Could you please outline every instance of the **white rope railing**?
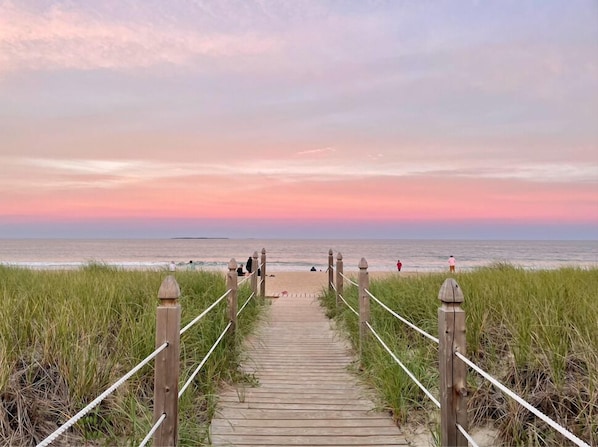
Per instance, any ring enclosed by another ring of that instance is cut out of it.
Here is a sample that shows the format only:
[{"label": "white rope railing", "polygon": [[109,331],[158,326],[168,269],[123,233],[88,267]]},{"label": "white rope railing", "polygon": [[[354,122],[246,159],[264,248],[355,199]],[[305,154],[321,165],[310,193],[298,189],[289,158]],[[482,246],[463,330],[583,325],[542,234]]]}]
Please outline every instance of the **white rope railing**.
[{"label": "white rope railing", "polygon": [[335,292],[337,292],[338,291],[333,281],[332,283],[331,281],[330,285]]},{"label": "white rope railing", "polygon": [[415,325],[410,322],[395,312],[383,303],[372,294],[369,290],[365,289],[365,292],[376,302],[395,317],[416,331],[438,344],[439,344],[439,339],[429,334]]},{"label": "white rope railing", "polygon": [[355,315],[359,316],[359,312],[354,309],[344,298],[340,293],[339,296],[339,297],[344,303]]},{"label": "white rope railing", "polygon": [[583,447],[591,447],[587,443],[576,436],[565,428],[554,421],[549,417],[523,399],[475,364],[466,357],[457,351],[455,355],[471,368],[491,383],[501,391],[513,399],[561,434],[573,442],[578,446]]},{"label": "white rope railing", "polygon": [[179,399],[194,379],[204,365],[208,359],[225,335],[230,327],[233,325],[229,322],[228,324],[218,338],[206,355],[199,365],[181,389],[178,394]]},{"label": "white rope railing", "polygon": [[251,299],[255,296],[255,292],[252,292],[252,293],[239,310],[238,309],[237,316],[239,316],[246,306],[247,306]]},{"label": "white rope railing", "polygon": [[456,427],[466,439],[473,447],[479,447],[479,446],[476,442],[469,434],[461,425],[457,423],[456,426]]},{"label": "white rope railing", "polygon": [[350,278],[346,276],[342,273],[340,273],[341,277],[342,277],[348,281],[348,282],[357,287],[359,286],[358,283],[357,283]]},{"label": "white rope railing", "polygon": [[151,429],[146,436],[142,441],[139,446],[140,447],[144,447],[152,437],[157,430],[166,418],[166,413],[163,413],[156,423],[153,425]]},{"label": "white rope railing", "polygon": [[373,328],[368,321],[366,325],[384,348],[395,361],[404,371],[418,386],[434,403],[439,409],[441,407],[440,403],[421,383],[390,349],[381,338]]},{"label": "white rope railing", "polygon": [[250,273],[252,274],[242,277],[244,278],[240,280],[237,285],[240,286],[246,282],[252,277],[250,276],[254,273]]},{"label": "white rope railing", "polygon": [[109,395],[119,387],[127,380],[144,366],[157,356],[158,354],[168,346],[168,343],[164,343],[137,365],[101,394],[93,401],[75,415],[64,424],[38,444],[37,447],[45,447],[52,443],[55,439],[65,432],[69,428],[77,422]]},{"label": "white rope railing", "polygon": [[195,324],[202,318],[211,310],[224,299],[227,295],[231,293],[232,289],[228,289],[223,295],[198,316],[183,328],[180,332],[181,336],[184,333]]}]

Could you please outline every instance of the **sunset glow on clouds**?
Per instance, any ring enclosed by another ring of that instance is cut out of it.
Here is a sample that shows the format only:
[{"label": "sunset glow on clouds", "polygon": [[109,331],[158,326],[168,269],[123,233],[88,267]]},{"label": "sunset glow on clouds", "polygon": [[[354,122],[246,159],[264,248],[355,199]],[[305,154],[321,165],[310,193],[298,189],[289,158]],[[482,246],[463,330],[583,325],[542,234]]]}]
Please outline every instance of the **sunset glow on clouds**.
[{"label": "sunset glow on clouds", "polygon": [[64,1],[0,1],[0,233],[5,237],[167,237],[184,235],[246,237],[369,237],[598,238],[598,6],[592,1],[554,2],[451,2],[439,3],[300,1],[111,1],[88,5]]}]

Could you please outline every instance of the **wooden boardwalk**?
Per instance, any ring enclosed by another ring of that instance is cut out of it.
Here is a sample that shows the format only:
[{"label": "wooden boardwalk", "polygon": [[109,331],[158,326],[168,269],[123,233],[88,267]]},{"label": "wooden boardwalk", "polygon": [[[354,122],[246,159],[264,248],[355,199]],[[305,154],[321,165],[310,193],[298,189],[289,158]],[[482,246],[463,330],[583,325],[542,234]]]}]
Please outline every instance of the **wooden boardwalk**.
[{"label": "wooden boardwalk", "polygon": [[239,384],[221,392],[217,414],[210,428],[212,446],[395,446],[408,444],[388,414],[376,411],[375,405],[367,396],[368,392],[347,369],[354,359],[347,345],[331,327],[315,295],[290,294],[274,300],[267,319],[262,324],[258,333],[248,344],[243,369],[250,374],[255,374],[257,386]]}]

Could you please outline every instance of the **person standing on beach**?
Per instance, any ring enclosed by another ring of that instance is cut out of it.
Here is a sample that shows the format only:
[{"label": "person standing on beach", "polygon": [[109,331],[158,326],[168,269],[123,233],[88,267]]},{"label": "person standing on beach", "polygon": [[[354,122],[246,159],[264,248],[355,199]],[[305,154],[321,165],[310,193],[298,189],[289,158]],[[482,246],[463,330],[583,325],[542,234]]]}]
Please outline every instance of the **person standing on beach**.
[{"label": "person standing on beach", "polygon": [[402,267],[402,264],[400,260],[398,260],[396,265],[397,267],[398,272],[400,272]]},{"label": "person standing on beach", "polygon": [[449,267],[449,271],[451,272],[455,272],[456,261],[453,255],[451,255],[448,260]]},{"label": "person standing on beach", "polygon": [[246,269],[248,273],[251,273],[252,271],[252,258],[250,255],[246,263]]}]

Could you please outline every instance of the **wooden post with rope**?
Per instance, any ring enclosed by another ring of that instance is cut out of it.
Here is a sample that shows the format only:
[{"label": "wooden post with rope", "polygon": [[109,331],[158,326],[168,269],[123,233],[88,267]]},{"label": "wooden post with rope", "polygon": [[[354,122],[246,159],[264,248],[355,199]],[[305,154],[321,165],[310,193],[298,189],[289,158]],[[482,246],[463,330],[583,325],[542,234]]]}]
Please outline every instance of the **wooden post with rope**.
[{"label": "wooden post with rope", "polygon": [[257,283],[258,277],[259,266],[258,261],[258,255],[257,251],[254,251],[252,258],[252,270],[251,275],[252,273],[251,282],[251,289],[255,297],[257,297],[258,293],[258,281]]},{"label": "wooden post with rope", "polygon": [[441,419],[441,447],[468,447],[468,442],[464,435],[456,428],[458,423],[464,430],[468,430],[467,413],[467,366],[454,354],[458,352],[465,356],[466,348],[466,336],[465,313],[461,306],[464,300],[463,294],[457,282],[451,278],[447,278],[444,282],[439,291],[441,306],[438,311],[439,357],[440,387]]},{"label": "wooden post with rope", "polygon": [[370,302],[369,297],[365,291],[365,290],[369,288],[369,283],[368,264],[365,258],[362,257],[358,265],[359,269],[359,278],[358,282],[359,294],[359,338],[360,342],[359,346],[360,354],[360,362],[363,361],[363,355],[365,351],[365,346],[369,337],[369,328],[366,326],[370,319]]},{"label": "wooden post with rope", "polygon": [[333,250],[329,248],[328,257],[328,270],[327,268],[328,276],[328,289],[331,293],[333,290],[333,282],[334,278],[333,273],[333,260],[334,262],[333,254]]},{"label": "wooden post with rope", "polygon": [[261,254],[261,271],[258,266],[258,272],[262,273],[261,274],[260,290],[260,294],[262,298],[265,298],[266,294],[266,249],[262,247]]},{"label": "wooden post with rope", "polygon": [[154,395],[154,423],[160,419],[163,415],[167,416],[154,434],[153,445],[160,446],[176,446],[178,441],[178,393],[179,371],[181,307],[179,303],[180,289],[175,277],[169,274],[163,281],[158,292],[160,303],[157,309],[156,326],[156,349],[168,342],[167,347],[158,354],[155,360]]},{"label": "wooden post with rope", "polygon": [[238,291],[238,283],[237,262],[233,257],[228,263],[227,288],[230,292],[227,298],[227,313],[229,321],[231,325],[230,332],[229,332],[234,341],[237,325],[238,297],[237,299]]},{"label": "wooden post with rope", "polygon": [[342,255],[339,251],[337,254],[336,271],[336,310],[338,311],[340,304],[340,300],[343,293],[343,259]]}]

